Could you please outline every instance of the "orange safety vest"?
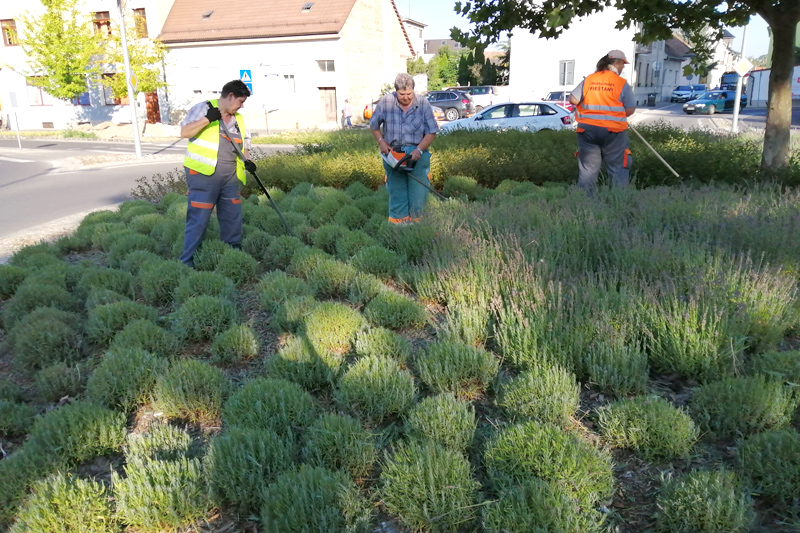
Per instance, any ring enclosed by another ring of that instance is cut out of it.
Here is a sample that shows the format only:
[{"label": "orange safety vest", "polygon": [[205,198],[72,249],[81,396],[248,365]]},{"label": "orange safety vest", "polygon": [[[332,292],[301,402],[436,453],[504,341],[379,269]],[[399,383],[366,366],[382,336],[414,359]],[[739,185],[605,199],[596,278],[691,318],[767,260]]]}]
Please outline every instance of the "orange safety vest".
[{"label": "orange safety vest", "polygon": [[610,131],[617,132],[626,130],[628,126],[625,108],[620,99],[626,80],[611,70],[606,70],[591,74],[585,78],[583,86],[583,99],[576,109],[577,124],[591,125],[606,128]]}]

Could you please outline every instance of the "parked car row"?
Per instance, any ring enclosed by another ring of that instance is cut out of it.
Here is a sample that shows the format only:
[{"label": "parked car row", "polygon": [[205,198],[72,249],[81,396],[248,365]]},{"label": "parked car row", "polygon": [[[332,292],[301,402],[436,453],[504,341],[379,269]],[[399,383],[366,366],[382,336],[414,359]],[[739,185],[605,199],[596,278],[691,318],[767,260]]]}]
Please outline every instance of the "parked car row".
[{"label": "parked car row", "polygon": [[445,119],[451,121],[470,116],[474,114],[476,110],[475,105],[471,97],[465,92],[453,90],[443,90],[439,91],[430,91],[425,95],[428,101],[434,106],[441,108],[444,113]]}]

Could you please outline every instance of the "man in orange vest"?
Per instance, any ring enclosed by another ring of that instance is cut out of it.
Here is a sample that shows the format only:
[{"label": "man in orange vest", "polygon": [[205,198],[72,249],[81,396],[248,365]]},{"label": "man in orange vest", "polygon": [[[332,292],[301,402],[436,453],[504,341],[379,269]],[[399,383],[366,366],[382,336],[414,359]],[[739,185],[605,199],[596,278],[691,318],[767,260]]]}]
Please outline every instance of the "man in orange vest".
[{"label": "man in orange vest", "polygon": [[627,186],[629,179],[629,170],[632,160],[627,131],[627,118],[635,112],[636,106],[632,88],[620,74],[628,62],[624,53],[619,50],[613,50],[598,61],[596,72],[586,77],[571,93],[569,99],[576,106],[579,170],[578,186],[589,193],[594,191],[601,166],[604,162],[612,186]]}]

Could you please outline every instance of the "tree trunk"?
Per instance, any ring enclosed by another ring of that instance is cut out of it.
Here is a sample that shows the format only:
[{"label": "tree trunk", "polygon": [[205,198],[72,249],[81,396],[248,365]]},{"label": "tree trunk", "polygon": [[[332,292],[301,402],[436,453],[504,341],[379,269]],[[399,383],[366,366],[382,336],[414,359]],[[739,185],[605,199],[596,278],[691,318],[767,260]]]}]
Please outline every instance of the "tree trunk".
[{"label": "tree trunk", "polygon": [[797,31],[797,17],[779,16],[770,21],[770,25],[773,35],[773,49],[772,66],[769,81],[769,88],[768,111],[766,122],[761,168],[762,172],[768,176],[787,167],[790,162],[790,133],[792,109],[792,97],[791,86],[793,69],[795,32]]}]

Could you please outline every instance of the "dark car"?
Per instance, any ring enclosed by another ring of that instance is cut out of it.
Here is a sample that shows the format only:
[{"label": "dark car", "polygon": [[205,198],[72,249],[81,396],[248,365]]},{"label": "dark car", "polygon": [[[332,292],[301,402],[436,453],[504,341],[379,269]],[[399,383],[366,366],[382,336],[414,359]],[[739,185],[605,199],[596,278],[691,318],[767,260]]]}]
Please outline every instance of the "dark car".
[{"label": "dark car", "polygon": [[[713,115],[717,112],[733,111],[735,99],[735,90],[717,90],[707,92],[699,98],[687,102],[683,107],[683,111],[688,114],[696,113]],[[744,109],[747,104],[747,94],[742,94],[740,100],[740,109]]]},{"label": "dark car", "polygon": [[550,93],[542,100],[546,101],[555,102],[559,105],[566,110],[571,113],[575,112],[576,106],[572,104],[569,100],[569,92],[565,91],[555,91]]},{"label": "dark car", "polygon": [[455,120],[461,118],[472,116],[475,111],[475,106],[470,96],[463,92],[459,91],[431,91],[427,93],[426,97],[431,104],[442,109],[447,120]]}]

